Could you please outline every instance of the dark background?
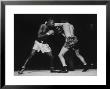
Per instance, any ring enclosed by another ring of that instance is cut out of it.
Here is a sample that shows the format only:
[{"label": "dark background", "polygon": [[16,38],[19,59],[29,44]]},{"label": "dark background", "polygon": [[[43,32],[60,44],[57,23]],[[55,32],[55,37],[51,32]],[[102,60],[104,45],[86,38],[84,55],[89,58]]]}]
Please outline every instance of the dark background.
[{"label": "dark background", "polygon": [[[68,18],[68,19],[75,29],[75,34],[78,38],[79,41],[78,44],[80,50],[80,54],[84,57],[88,64],[93,64],[95,69],[97,66],[97,15],[95,14],[15,14],[14,17],[14,70],[17,70],[21,68],[24,63],[26,59],[29,55],[31,51],[34,44],[34,42],[37,38],[37,33],[39,28],[41,24],[45,22],[46,19],[50,17],[54,18],[55,22],[60,22],[60,20],[64,18]],[[39,69],[49,69],[50,64],[50,60],[48,56],[46,54],[36,53],[36,54],[28,63],[26,69],[32,69],[30,70]],[[56,68],[60,68],[61,67],[61,63],[57,57],[58,54],[61,48],[64,43],[64,39],[61,35],[58,35],[54,36],[49,38],[51,38],[51,42],[50,44],[53,50],[55,56],[55,64]],[[79,59],[75,56],[74,52],[70,50],[70,51],[66,53],[65,57],[68,65],[69,65],[75,68],[82,68],[82,64]],[[68,61],[69,59],[69,63]]]}]

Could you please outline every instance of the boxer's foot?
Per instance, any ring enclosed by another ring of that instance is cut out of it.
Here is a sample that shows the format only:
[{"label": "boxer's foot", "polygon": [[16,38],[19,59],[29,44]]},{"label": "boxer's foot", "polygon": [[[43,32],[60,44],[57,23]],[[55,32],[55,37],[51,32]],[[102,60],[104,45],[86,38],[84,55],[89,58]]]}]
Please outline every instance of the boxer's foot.
[{"label": "boxer's foot", "polygon": [[23,69],[19,71],[18,70],[18,74],[23,74],[24,69]]},{"label": "boxer's foot", "polygon": [[88,65],[84,65],[83,68],[82,72],[86,72],[88,69]]},{"label": "boxer's foot", "polygon": [[22,68],[19,72],[18,70],[18,74],[23,74],[24,69],[25,71],[25,66],[22,66]]},{"label": "boxer's foot", "polygon": [[68,73],[68,71],[67,66],[62,67],[64,68],[58,73]]},{"label": "boxer's foot", "polygon": [[55,70],[54,67],[51,67],[50,70],[51,73],[58,73],[62,70]]}]

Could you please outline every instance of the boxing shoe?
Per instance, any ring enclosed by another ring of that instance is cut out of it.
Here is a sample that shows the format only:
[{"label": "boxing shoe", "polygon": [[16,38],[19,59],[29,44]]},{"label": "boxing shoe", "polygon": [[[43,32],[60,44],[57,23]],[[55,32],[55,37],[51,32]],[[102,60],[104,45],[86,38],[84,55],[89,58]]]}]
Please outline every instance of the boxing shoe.
[{"label": "boxing shoe", "polygon": [[58,73],[62,70],[55,70],[54,67],[51,67],[50,70],[51,73]]},{"label": "boxing shoe", "polygon": [[22,66],[22,68],[19,72],[18,70],[18,74],[23,74],[24,69],[25,71],[25,66]]},{"label": "boxing shoe", "polygon": [[68,71],[67,66],[64,66],[62,70],[58,72],[61,73],[68,73]]},{"label": "boxing shoe", "polygon": [[83,69],[82,72],[86,72],[88,69],[88,65],[86,64],[87,65],[83,65]]}]

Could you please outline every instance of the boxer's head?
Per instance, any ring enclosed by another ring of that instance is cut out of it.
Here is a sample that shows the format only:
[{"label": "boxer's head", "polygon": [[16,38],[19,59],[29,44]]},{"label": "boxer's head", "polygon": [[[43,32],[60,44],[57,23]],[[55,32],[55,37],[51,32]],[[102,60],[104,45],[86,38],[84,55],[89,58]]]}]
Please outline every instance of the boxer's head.
[{"label": "boxer's head", "polygon": [[54,26],[54,20],[52,19],[48,19],[46,24],[49,26]]}]

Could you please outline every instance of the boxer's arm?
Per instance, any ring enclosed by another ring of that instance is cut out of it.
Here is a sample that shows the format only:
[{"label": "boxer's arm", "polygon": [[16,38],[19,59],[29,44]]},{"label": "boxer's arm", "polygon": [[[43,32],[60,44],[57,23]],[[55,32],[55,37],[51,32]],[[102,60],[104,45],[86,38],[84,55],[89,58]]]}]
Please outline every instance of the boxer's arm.
[{"label": "boxer's arm", "polygon": [[65,24],[66,23],[56,23],[53,25],[57,26],[61,26]]},{"label": "boxer's arm", "polygon": [[38,33],[38,38],[41,38],[47,36],[47,34],[42,34],[45,33],[46,29],[46,26],[45,25],[41,25],[39,30]]}]

